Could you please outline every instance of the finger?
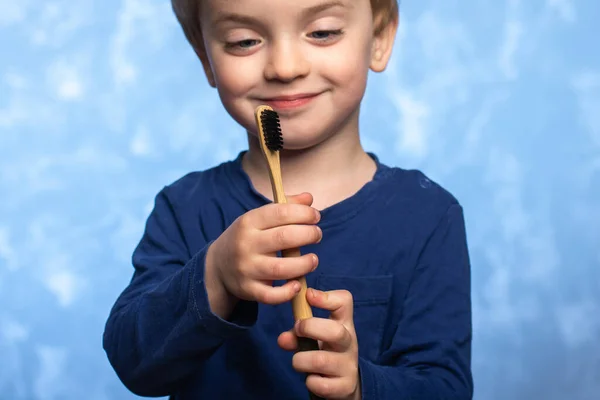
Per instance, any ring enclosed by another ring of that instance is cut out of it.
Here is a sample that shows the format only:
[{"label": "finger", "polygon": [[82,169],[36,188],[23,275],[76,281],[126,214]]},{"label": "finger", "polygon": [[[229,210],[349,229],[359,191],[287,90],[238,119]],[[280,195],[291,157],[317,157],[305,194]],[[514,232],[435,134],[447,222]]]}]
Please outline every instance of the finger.
[{"label": "finger", "polygon": [[[278,343],[281,348],[288,351],[299,351],[300,342],[298,337],[295,333],[293,329],[292,330],[286,331],[280,334],[278,338]],[[323,346],[323,342],[319,340],[316,342],[320,350]]]},{"label": "finger", "polygon": [[286,249],[291,249],[318,243],[322,240],[322,230],[316,225],[287,225],[285,226],[276,227],[263,231],[257,239],[257,251],[263,254],[271,253]]},{"label": "finger", "polygon": [[253,210],[244,215],[250,220],[250,226],[260,230],[263,230],[284,225],[299,224],[317,224],[320,220],[320,214],[318,210],[304,204],[296,204],[294,203],[282,204],[271,203]]},{"label": "finger", "polygon": [[276,305],[291,301],[294,296],[299,292],[301,287],[299,282],[296,280],[291,280],[280,286],[273,286],[258,282],[253,282],[248,291],[248,297],[246,300],[256,301],[263,304]]},{"label": "finger", "polygon": [[260,257],[256,264],[256,268],[248,272],[250,277],[259,280],[289,280],[304,276],[316,269],[319,261],[315,253],[310,253],[295,257],[268,257],[266,256]]},{"label": "finger", "polygon": [[295,324],[294,331],[297,336],[310,338],[324,342],[329,347],[334,351],[343,352],[351,348],[353,344],[353,335],[344,325],[337,321],[330,319],[312,317],[299,321]]},{"label": "finger", "polygon": [[329,399],[341,399],[350,398],[357,390],[358,380],[349,376],[339,377],[333,377],[323,376],[312,374],[307,376],[306,383],[307,389],[312,393],[321,397]]},{"label": "finger", "polygon": [[339,353],[322,350],[313,350],[315,351],[296,352],[292,358],[292,366],[296,371],[309,374],[318,374],[333,377],[346,375],[348,367],[351,363],[347,355],[343,353]]},{"label": "finger", "polygon": [[312,306],[326,310],[331,312],[330,317],[331,319],[342,323],[349,326],[353,326],[353,298],[351,293],[346,290],[337,290],[324,292],[312,288],[308,288],[306,297],[308,301]]},{"label": "finger", "polygon": [[291,204],[300,204],[308,206],[311,206],[314,200],[312,194],[308,193],[309,192],[305,192],[299,194],[287,196],[286,197],[287,202]]},{"label": "finger", "polygon": [[296,351],[298,348],[298,339],[294,332],[291,330],[280,334],[277,341],[279,346],[283,349],[289,351]]}]

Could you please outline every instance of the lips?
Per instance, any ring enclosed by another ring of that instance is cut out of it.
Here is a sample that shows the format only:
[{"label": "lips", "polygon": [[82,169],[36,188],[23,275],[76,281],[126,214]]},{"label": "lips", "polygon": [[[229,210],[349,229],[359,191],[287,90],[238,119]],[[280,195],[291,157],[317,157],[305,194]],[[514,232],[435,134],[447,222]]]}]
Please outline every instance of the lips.
[{"label": "lips", "polygon": [[318,97],[320,93],[301,93],[303,94],[284,95],[268,98],[261,100],[268,105],[275,109],[292,109],[300,107],[305,105],[309,103],[317,97]]}]

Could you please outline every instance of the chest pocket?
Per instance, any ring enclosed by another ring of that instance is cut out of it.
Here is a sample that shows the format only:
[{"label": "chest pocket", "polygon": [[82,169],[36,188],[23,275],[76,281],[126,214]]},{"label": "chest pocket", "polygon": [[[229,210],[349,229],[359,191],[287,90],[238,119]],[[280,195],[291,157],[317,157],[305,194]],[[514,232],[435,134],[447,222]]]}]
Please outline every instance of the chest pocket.
[{"label": "chest pocket", "polygon": [[[316,288],[323,291],[340,290],[347,290],[352,294],[354,303],[354,321],[359,348],[359,356],[374,362],[380,353],[381,343],[392,291],[393,275],[363,276],[348,276],[321,274],[316,281]],[[325,319],[329,317],[329,311],[314,309],[314,315]]]}]

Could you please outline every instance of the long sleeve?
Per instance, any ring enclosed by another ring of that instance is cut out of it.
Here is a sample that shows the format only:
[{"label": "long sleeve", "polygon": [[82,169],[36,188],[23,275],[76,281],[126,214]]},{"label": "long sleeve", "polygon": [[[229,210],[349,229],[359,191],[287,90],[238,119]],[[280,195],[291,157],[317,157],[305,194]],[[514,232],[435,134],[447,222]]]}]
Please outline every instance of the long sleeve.
[{"label": "long sleeve", "polygon": [[203,362],[228,338],[245,331],[255,323],[257,316],[257,304],[249,302],[240,302],[228,322],[211,313],[204,281],[204,262],[209,243],[199,235],[193,238],[200,251],[190,255],[186,242],[191,239],[184,236],[175,205],[169,200],[166,187],[156,196],[154,209],[148,218],[143,236],[133,255],[134,275],[129,285],[119,297],[112,309],[106,324],[103,340],[103,344],[109,360],[120,379],[129,390],[141,396],[166,396],[176,391],[188,379],[203,366]]},{"label": "long sleeve", "polygon": [[361,358],[358,363],[361,377],[363,400],[409,400],[467,400],[473,397],[473,384],[471,370],[471,345],[472,333],[470,283],[470,265],[462,209],[460,205],[454,203],[445,214],[428,240],[421,254],[402,307],[402,314],[390,345],[376,364]]}]

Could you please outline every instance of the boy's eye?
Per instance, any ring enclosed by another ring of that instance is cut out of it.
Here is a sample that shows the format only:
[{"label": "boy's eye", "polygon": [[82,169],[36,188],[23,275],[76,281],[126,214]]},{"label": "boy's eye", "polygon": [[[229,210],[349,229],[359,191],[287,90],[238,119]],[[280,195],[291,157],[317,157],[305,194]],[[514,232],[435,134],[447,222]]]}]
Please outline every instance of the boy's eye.
[{"label": "boy's eye", "polygon": [[[311,32],[309,36],[314,39],[321,42],[327,42],[333,40],[339,36],[343,33],[342,28],[337,30],[320,30]],[[226,43],[226,48],[233,50],[247,50],[259,44],[260,44],[260,40],[254,39],[246,39],[239,41]]]},{"label": "boy's eye", "polygon": [[325,41],[331,39],[332,39],[342,34],[342,30],[340,29],[338,30],[322,30],[311,32],[309,35],[313,38],[321,41]]},{"label": "boy's eye", "polygon": [[244,40],[235,42],[227,43],[225,47],[234,49],[237,48],[242,49],[246,49],[250,48],[255,45],[257,45],[259,41],[255,39],[246,39]]}]

